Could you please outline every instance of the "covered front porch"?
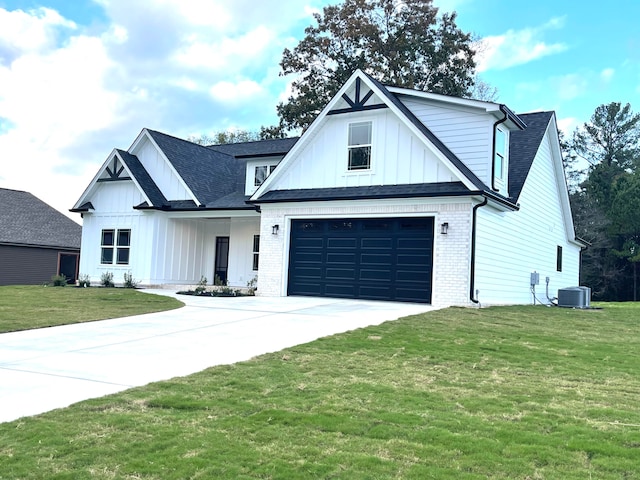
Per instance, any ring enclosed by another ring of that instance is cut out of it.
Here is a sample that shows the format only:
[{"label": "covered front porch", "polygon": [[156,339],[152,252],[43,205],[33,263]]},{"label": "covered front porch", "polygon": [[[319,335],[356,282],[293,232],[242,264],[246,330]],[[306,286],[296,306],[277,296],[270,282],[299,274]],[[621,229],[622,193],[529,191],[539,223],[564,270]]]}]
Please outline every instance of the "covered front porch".
[{"label": "covered front porch", "polygon": [[205,277],[208,285],[222,284],[237,288],[245,287],[258,274],[260,220],[258,212],[237,212],[232,216],[212,216],[212,212],[182,212],[182,214],[166,215],[157,219],[156,230],[151,248],[149,284],[158,286],[179,285],[196,285]]}]

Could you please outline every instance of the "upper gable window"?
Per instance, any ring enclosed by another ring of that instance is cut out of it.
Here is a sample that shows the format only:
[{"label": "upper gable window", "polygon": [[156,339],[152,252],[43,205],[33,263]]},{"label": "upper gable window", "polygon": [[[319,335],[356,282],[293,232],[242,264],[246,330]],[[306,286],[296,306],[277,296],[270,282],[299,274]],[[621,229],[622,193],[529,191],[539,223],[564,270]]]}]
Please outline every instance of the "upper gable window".
[{"label": "upper gable window", "polygon": [[254,186],[259,187],[266,179],[275,169],[277,165],[271,165],[269,166],[265,165],[255,166],[254,182]]},{"label": "upper gable window", "polygon": [[348,137],[348,170],[366,170],[370,168],[371,164],[372,121],[363,122],[350,123]]},{"label": "upper gable window", "polygon": [[495,143],[494,166],[494,175],[497,180],[505,180],[505,174],[507,155],[507,133],[499,128],[496,128],[495,135]]}]

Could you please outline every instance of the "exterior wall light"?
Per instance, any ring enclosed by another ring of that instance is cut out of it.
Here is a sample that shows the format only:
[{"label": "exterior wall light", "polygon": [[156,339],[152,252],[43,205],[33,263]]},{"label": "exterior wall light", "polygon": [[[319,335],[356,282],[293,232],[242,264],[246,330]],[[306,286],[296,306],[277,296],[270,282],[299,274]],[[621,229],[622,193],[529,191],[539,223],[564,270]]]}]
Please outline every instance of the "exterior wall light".
[{"label": "exterior wall light", "polygon": [[445,222],[441,224],[441,227],[440,232],[442,235],[446,235],[448,232],[449,225],[448,222]]},{"label": "exterior wall light", "polygon": [[272,235],[278,235],[279,227],[279,226],[280,225],[276,224],[272,226]]}]

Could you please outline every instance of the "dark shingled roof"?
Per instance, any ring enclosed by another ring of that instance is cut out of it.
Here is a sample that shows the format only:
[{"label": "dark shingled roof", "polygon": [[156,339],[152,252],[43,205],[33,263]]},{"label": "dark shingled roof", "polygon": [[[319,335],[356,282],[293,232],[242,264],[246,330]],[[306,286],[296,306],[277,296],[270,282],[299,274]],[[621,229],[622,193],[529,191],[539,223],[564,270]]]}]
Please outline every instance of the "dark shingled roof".
[{"label": "dark shingled roof", "polygon": [[151,177],[136,156],[129,153],[123,150],[117,149],[118,153],[129,170],[149,199],[155,207],[161,207],[167,204],[167,200]]},{"label": "dark shingled roof", "polygon": [[285,155],[295,144],[300,137],[293,137],[289,138],[264,140],[249,142],[227,144],[211,145],[206,148],[239,158]]},{"label": "dark shingled roof", "polygon": [[527,127],[523,130],[511,132],[509,144],[509,192],[511,196],[511,200],[516,204],[519,197],[543,137],[554,112],[537,112],[517,115],[526,123]]},{"label": "dark shingled roof", "polygon": [[148,129],[149,133],[201,204],[205,205],[214,202],[220,198],[238,191],[244,191],[245,167],[245,162],[238,160],[232,156],[194,143]]},{"label": "dark shingled roof", "polygon": [[429,183],[349,187],[279,190],[268,191],[259,199],[257,203],[265,203],[305,201],[348,200],[380,199],[387,198],[432,197],[468,195],[472,192],[461,182],[442,182],[438,183]]},{"label": "dark shingled roof", "polygon": [[0,188],[0,244],[7,244],[76,249],[80,249],[82,227],[58,211],[28,192]]}]

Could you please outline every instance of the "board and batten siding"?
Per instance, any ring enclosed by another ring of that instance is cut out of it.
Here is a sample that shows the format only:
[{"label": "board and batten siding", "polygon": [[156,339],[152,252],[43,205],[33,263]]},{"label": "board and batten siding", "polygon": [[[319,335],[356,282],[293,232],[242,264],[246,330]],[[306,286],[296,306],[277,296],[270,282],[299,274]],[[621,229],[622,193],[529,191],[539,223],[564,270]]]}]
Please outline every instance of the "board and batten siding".
[{"label": "board and batten siding", "polygon": [[204,219],[179,219],[167,218],[159,214],[155,218],[155,228],[156,234],[152,239],[152,252],[151,284],[196,284],[204,275],[211,283],[213,280],[213,264],[216,235],[228,236],[228,221],[208,222]]},{"label": "board and batten siding", "polygon": [[486,184],[490,184],[491,178],[491,159],[493,143],[493,124],[495,119],[485,112],[481,112],[460,106],[446,106],[424,99],[419,99],[401,95],[401,100],[413,114],[431,130],[476,176]]},{"label": "board and batten siding", "polygon": [[[478,209],[475,289],[479,290],[478,298],[482,304],[519,304],[534,303],[530,287],[530,273],[539,272],[540,284],[536,286],[536,297],[547,303],[545,278],[550,277],[549,296],[555,297],[559,288],[578,285],[580,248],[568,239],[561,207],[560,194],[561,189],[566,189],[564,178],[557,178],[552,162],[549,134],[548,130],[538,151],[519,199],[521,210],[513,212],[499,212],[489,207],[482,207]],[[556,272],[556,255],[558,246],[563,247],[563,259],[562,272]]]},{"label": "board and batten siding", "polygon": [[214,282],[216,237],[229,237],[228,285],[232,287],[244,287],[257,273],[252,270],[253,250],[253,235],[259,233],[259,217],[254,218],[186,219],[167,218],[160,213],[155,215],[155,234],[152,240],[152,261],[150,285],[170,284],[175,285],[194,285],[204,276],[210,286]]},{"label": "board and batten siding", "polygon": [[[270,189],[299,189],[406,184],[417,183],[450,182],[459,180],[409,129],[389,108],[361,113],[351,113],[331,116],[327,117],[325,125],[303,147],[288,164]],[[372,147],[371,168],[365,171],[348,171],[348,127],[351,122],[372,121]]]},{"label": "board and batten siding", "polygon": [[[106,272],[114,273],[114,283],[122,283],[124,279],[124,273],[131,273],[136,280],[142,283],[148,283],[150,276],[151,251],[148,247],[150,240],[154,233],[152,215],[141,211],[133,210],[132,206],[142,203],[144,199],[139,190],[132,181],[116,181],[114,182],[100,182],[91,197],[91,201],[95,208],[94,212],[85,214],[83,218],[82,241],[79,274],[89,276],[93,284],[100,284],[101,275]],[[104,265],[100,264],[101,252],[101,233],[103,229],[131,229],[130,259],[128,265]]]},{"label": "board and batten siding", "polygon": [[160,152],[146,137],[136,149],[134,153],[138,158],[165,197],[169,200],[188,200],[192,199],[185,187],[164,158]]}]

